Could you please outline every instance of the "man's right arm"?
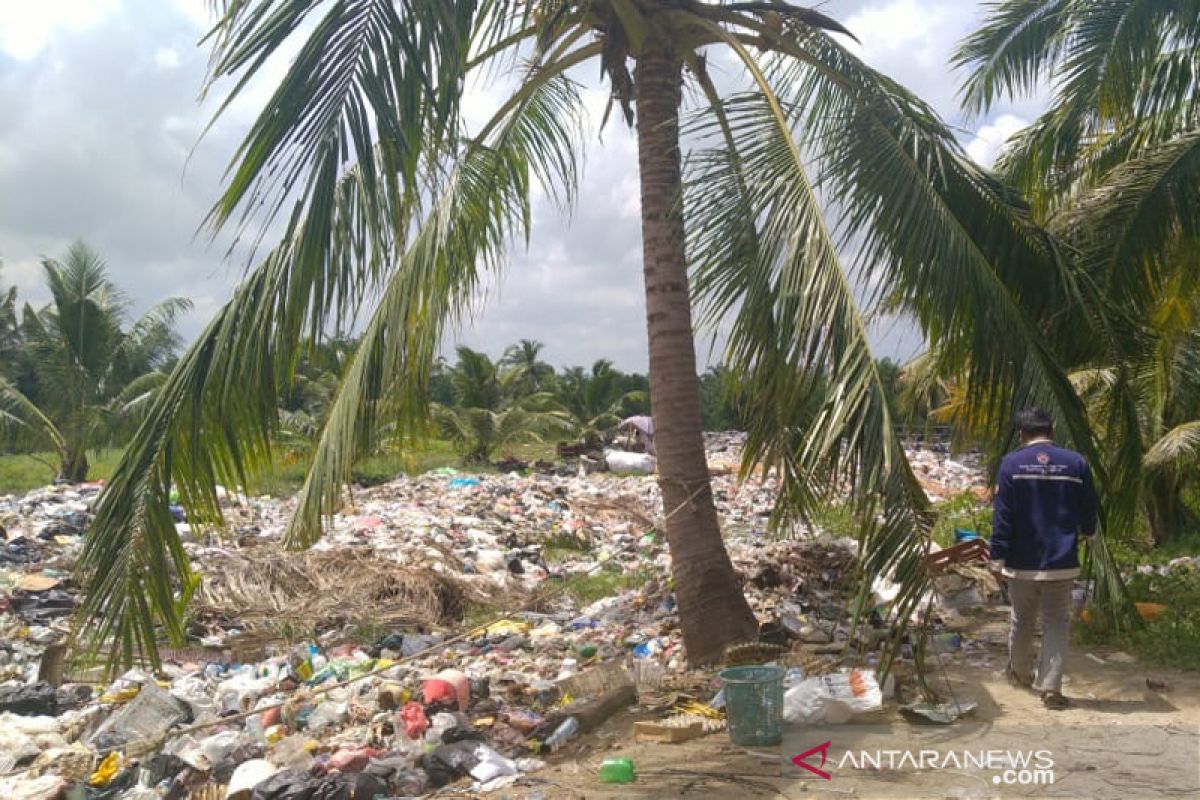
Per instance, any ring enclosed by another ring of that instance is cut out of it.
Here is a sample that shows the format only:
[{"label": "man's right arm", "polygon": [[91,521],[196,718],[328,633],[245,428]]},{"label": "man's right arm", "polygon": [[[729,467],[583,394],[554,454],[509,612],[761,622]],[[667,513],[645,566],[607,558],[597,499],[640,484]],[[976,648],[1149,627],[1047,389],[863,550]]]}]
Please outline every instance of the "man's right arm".
[{"label": "man's right arm", "polygon": [[990,541],[990,558],[996,568],[1002,568],[1007,557],[1011,540],[1012,524],[1011,490],[1012,484],[1011,474],[1006,465],[1002,462],[997,478],[997,486],[993,502],[992,534]]}]

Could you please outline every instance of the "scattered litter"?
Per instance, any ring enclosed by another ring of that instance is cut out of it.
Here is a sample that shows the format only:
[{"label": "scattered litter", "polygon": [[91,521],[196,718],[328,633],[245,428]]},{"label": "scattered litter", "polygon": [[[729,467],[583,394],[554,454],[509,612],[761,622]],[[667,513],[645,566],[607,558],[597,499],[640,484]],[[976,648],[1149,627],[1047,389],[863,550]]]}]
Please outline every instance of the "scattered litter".
[{"label": "scattered litter", "polygon": [[787,691],[784,697],[783,716],[786,722],[841,724],[847,722],[852,716],[877,711],[882,708],[882,694],[875,675],[869,671],[854,670],[806,679]]},{"label": "scattered litter", "polygon": [[[0,501],[0,732],[0,781],[0,797],[191,797],[195,800],[421,796],[454,782],[467,794],[502,788],[553,760],[586,752],[603,722],[635,704],[656,718],[635,723],[637,740],[675,742],[728,730],[732,741],[761,746],[777,740],[782,720],[840,721],[881,708],[882,694],[871,669],[837,672],[845,653],[864,652],[873,659],[898,587],[881,578],[873,587],[871,618],[852,631],[847,610],[857,579],[858,542],[798,524],[783,538],[767,531],[777,491],[776,476],[762,471],[737,481],[744,434],[707,436],[714,495],[733,563],[761,625],[760,640],[731,649],[722,687],[711,670],[689,671],[682,645],[653,455],[611,450],[603,460],[611,472],[579,470],[576,464],[522,473],[469,475],[446,469],[362,488],[328,522],[324,538],[308,552],[292,553],[280,546],[293,501],[219,491],[227,528],[221,535],[179,518],[177,527],[200,583],[190,608],[187,649],[164,649],[161,673],[130,672],[105,685],[67,660],[54,680],[38,681],[66,642],[78,588],[72,579],[100,485],[55,486]],[[987,489],[978,461],[914,449],[918,475],[931,496]],[[988,599],[988,587],[969,563],[949,563],[939,578],[939,606],[964,606]],[[599,601],[579,602],[568,590],[574,582],[611,577],[634,578]],[[637,778],[631,759],[609,758],[600,765],[601,781],[624,784]],[[464,617],[476,602],[514,611],[471,630]],[[973,655],[972,641],[936,633],[947,661]]]},{"label": "scattered litter", "polygon": [[900,706],[900,711],[909,721],[921,724],[933,724],[946,725],[951,724],[962,717],[973,713],[978,708],[978,703],[974,701],[957,701],[934,704],[926,701],[920,701]]}]

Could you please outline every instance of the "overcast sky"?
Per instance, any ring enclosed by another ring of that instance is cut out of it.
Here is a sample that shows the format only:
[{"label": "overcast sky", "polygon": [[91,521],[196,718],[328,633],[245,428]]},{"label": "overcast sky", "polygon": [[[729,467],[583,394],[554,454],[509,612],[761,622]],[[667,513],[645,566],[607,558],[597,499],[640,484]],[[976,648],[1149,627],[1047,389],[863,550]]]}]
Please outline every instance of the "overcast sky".
[{"label": "overcast sky", "polygon": [[[226,243],[195,235],[221,184],[223,169],[270,87],[258,85],[200,141],[217,99],[198,100],[208,53],[196,44],[206,24],[206,0],[0,0],[0,285],[16,284],[25,299],[45,299],[39,257],[60,254],[76,237],[86,240],[107,258],[113,276],[139,309],[170,295],[191,297],[196,307],[182,323],[183,334],[192,338],[226,298],[245,267],[245,257],[224,258]],[[449,338],[498,354],[503,345],[524,337],[545,341],[547,359],[556,364],[586,364],[605,356],[627,370],[646,368],[640,265],[639,208],[633,140],[620,124],[609,124],[602,141],[592,138],[579,205],[570,221],[544,206],[535,209],[535,234],[528,250],[517,250],[501,284],[490,287],[473,322]],[[960,80],[946,65],[955,43],[979,21],[980,4],[962,0],[833,0],[820,6],[861,38],[864,57],[934,105],[946,120],[961,129],[960,137],[974,158],[990,165],[1005,138],[1037,114],[1038,100],[999,107],[986,118],[967,124],[958,112],[954,94]],[[906,356],[920,345],[906,326],[888,325],[875,332],[877,354]],[[601,108],[605,95],[598,85],[588,92],[589,107]],[[484,93],[473,112],[482,115],[495,101]]]}]

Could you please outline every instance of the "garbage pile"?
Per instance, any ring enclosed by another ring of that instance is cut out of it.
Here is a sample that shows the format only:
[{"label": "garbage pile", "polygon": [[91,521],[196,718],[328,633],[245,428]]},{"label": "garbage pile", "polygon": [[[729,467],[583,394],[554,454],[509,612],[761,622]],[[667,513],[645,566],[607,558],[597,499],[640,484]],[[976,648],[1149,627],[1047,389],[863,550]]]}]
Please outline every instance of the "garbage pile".
[{"label": "garbage pile", "polygon": [[[76,602],[70,576],[99,486],[53,487],[0,501],[5,542],[0,568],[0,797],[53,798],[63,793],[94,798],[188,798],[205,787],[226,787],[211,797],[297,800],[419,795],[455,781],[482,792],[515,782],[621,708],[682,686],[717,691],[711,674],[688,672],[668,581],[670,558],[660,532],[661,502],[654,476],[518,474],[479,476],[441,470],[355,491],[315,548],[292,554],[279,547],[292,502],[224,491],[227,528],[221,535],[178,526],[201,582],[189,618],[190,648],[164,651],[165,665],[157,675],[135,669],[108,683],[63,661],[62,643]],[[819,535],[781,540],[766,531],[775,493],[773,477],[756,476],[739,486],[735,472],[742,441],[736,433],[710,437],[716,501],[749,601],[763,623],[763,642],[804,655],[809,677],[831,672],[850,639],[846,609],[855,576],[856,542]],[[665,724],[703,733],[722,727],[710,696],[674,710]],[[588,602],[576,598],[575,583],[612,579],[610,594]],[[498,619],[479,618],[484,607],[512,611]],[[632,772],[619,763],[609,768],[613,780]]]},{"label": "garbage pile", "polygon": [[970,492],[978,500],[989,501],[989,492],[980,453],[974,452],[955,457],[935,449],[917,449],[907,448],[906,452],[910,464],[922,487],[931,500],[937,501],[944,500],[964,492]]}]

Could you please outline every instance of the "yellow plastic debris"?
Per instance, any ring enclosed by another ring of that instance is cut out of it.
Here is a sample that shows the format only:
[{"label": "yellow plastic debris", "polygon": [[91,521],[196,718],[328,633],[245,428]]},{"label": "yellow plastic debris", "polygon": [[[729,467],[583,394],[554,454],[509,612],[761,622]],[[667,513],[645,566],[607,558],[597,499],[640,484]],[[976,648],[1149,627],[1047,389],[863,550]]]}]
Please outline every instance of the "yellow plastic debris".
[{"label": "yellow plastic debris", "polygon": [[515,635],[528,633],[531,629],[531,624],[517,620],[505,619],[486,626],[484,632],[488,635]]},{"label": "yellow plastic debris", "polygon": [[119,690],[115,692],[108,692],[100,696],[100,703],[124,703],[129,701],[136,697],[140,690],[140,685],[132,685]]},{"label": "yellow plastic debris", "polygon": [[724,714],[722,710],[715,709],[705,704],[693,701],[688,701],[675,704],[670,710],[677,713],[689,714],[715,720],[724,719]]},{"label": "yellow plastic debris", "polygon": [[89,779],[89,785],[99,788],[107,786],[123,769],[123,759],[120,753],[114,751],[103,760]]}]

